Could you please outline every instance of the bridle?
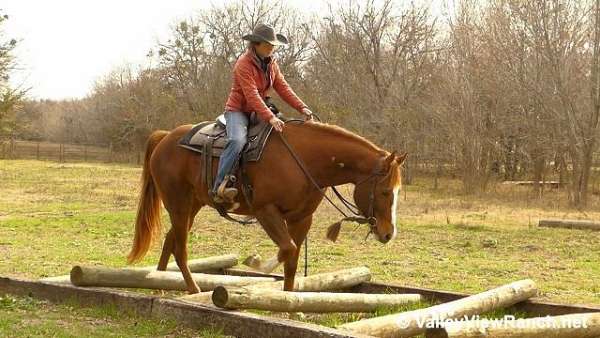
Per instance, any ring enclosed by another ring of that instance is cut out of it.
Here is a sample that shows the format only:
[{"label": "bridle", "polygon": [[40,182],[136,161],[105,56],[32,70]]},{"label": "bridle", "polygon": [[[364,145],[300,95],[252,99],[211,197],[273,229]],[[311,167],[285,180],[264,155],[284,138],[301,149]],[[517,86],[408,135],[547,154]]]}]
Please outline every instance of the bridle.
[{"label": "bridle", "polygon": [[[375,192],[378,181],[377,177],[387,175],[387,173],[382,171],[382,163],[385,161],[383,157],[378,160],[377,164],[371,173],[365,178],[355,183],[356,187],[372,179],[374,180],[369,193],[369,205],[367,215],[364,215],[358,207],[347,199],[333,186],[331,188],[341,202],[353,215],[348,215],[333,202],[325,193],[325,189],[321,188],[307,169],[304,163],[294,151],[282,133],[277,133],[290,153],[306,176],[315,187],[328,202],[344,216],[337,224],[347,221],[355,222],[361,224],[366,224],[370,227],[365,239],[376,229],[377,220],[374,214]],[[304,123],[304,120],[296,119],[291,119],[284,122],[300,122]]]},{"label": "bridle", "polygon": [[375,194],[377,183],[379,182],[378,177],[387,175],[387,173],[381,170],[384,158],[380,158],[376,166],[370,174],[370,175],[354,184],[355,188],[372,179],[373,180],[369,194],[368,210],[367,215],[363,214],[358,207],[348,200],[339,192],[335,186],[331,187],[338,198],[346,207],[349,210],[355,215],[353,216],[348,216],[341,212],[345,217],[339,222],[350,221],[362,224],[368,224],[369,228],[369,231],[366,236],[365,239],[373,232],[376,226],[377,220],[374,213],[375,199]]}]

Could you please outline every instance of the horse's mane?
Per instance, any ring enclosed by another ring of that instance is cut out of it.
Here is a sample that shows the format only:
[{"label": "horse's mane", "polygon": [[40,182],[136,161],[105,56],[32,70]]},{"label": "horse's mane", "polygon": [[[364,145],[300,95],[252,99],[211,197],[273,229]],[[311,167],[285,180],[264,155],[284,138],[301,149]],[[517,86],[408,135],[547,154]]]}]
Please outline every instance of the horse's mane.
[{"label": "horse's mane", "polygon": [[[314,122],[312,123],[304,123],[303,126],[311,128],[318,131],[344,137],[345,138],[359,143],[371,150],[375,151],[382,155],[390,154],[388,152],[374,144],[374,143],[365,138],[346,129],[340,126],[336,125],[318,122]],[[388,174],[391,175],[390,180],[393,186],[397,186],[401,184],[401,179],[400,170],[393,170]]]},{"label": "horse's mane", "polygon": [[359,142],[368,148],[382,154],[387,152],[382,149],[369,140],[344,128],[340,126],[326,123],[316,122],[310,123],[304,123],[303,126],[311,128],[315,130],[327,133],[333,134],[344,137],[344,138]]}]

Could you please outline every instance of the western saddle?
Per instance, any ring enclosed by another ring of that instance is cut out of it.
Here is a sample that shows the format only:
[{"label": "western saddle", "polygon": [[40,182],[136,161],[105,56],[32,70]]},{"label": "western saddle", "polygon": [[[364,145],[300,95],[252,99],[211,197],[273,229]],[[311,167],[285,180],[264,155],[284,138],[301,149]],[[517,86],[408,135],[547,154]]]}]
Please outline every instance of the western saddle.
[{"label": "western saddle", "polygon": [[[195,124],[189,132],[182,136],[177,145],[197,153],[203,156],[203,178],[206,185],[207,189],[211,190],[214,183],[213,172],[213,157],[220,157],[228,141],[226,133],[226,121],[223,114],[220,114],[215,121],[206,121]],[[227,184],[234,183],[241,178],[241,191],[248,205],[251,207],[252,195],[252,187],[246,175],[244,168],[244,163],[259,161],[268,138],[273,129],[272,125],[257,118],[256,113],[252,113],[248,127],[247,142],[231,172],[227,177]],[[228,206],[227,211],[224,205],[217,203],[215,207],[223,217],[229,220],[244,224],[248,224],[255,223],[255,221],[239,220],[233,218],[226,213],[237,208],[236,202]],[[282,119],[281,112],[277,111],[276,116]]]}]

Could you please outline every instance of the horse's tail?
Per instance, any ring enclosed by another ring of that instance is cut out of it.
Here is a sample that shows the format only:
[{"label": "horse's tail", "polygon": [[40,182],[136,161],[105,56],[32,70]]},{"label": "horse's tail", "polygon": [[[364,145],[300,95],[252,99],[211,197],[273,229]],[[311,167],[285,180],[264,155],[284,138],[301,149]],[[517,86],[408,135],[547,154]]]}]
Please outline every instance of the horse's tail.
[{"label": "horse's tail", "polygon": [[135,234],[132,249],[128,256],[128,261],[130,264],[138,261],[142,259],[150,247],[155,237],[159,234],[161,227],[160,217],[161,205],[161,201],[155,186],[153,178],[150,171],[150,158],[156,146],[169,132],[162,130],[157,130],[150,135],[146,142],[146,148],[141,183],[141,190],[135,227]]}]

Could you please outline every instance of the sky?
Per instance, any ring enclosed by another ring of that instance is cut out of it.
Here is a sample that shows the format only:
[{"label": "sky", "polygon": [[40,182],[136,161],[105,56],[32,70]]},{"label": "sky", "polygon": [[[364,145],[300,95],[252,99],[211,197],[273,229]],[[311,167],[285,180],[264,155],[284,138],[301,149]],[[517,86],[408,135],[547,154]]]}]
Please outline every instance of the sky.
[{"label": "sky", "polygon": [[[9,15],[9,20],[5,21],[4,30],[6,37],[20,40],[15,53],[21,69],[12,75],[11,82],[14,86],[30,87],[29,97],[35,99],[59,99],[80,98],[86,96],[92,88],[95,81],[118,67],[128,64],[134,65],[147,64],[146,54],[160,41],[164,41],[169,35],[171,25],[178,20],[188,18],[214,4],[220,5],[224,1],[194,0],[59,0],[46,1],[41,0],[1,0],[0,7],[3,14]],[[325,10],[327,2],[342,2],[346,0],[286,0],[286,4],[305,12]]]}]

